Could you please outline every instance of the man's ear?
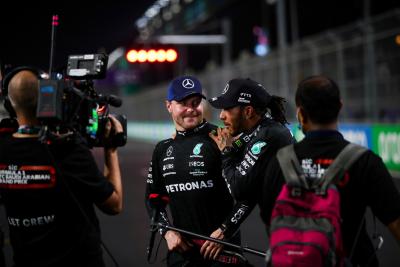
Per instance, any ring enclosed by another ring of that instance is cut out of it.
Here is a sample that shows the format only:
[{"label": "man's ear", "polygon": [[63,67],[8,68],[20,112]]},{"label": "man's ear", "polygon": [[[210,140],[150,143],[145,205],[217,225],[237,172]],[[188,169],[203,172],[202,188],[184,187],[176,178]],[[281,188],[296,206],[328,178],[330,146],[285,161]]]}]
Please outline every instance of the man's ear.
[{"label": "man's ear", "polygon": [[172,113],[172,109],[171,105],[172,103],[170,101],[166,100],[165,103],[167,109],[169,113]]},{"label": "man's ear", "polygon": [[307,115],[303,108],[301,107],[297,107],[296,112],[297,117],[299,122],[299,124],[304,125],[306,122],[307,124],[308,119]]},{"label": "man's ear", "polygon": [[254,107],[250,106],[245,106],[244,109],[244,116],[246,120],[249,119],[253,118],[256,113],[255,114],[255,110]]}]

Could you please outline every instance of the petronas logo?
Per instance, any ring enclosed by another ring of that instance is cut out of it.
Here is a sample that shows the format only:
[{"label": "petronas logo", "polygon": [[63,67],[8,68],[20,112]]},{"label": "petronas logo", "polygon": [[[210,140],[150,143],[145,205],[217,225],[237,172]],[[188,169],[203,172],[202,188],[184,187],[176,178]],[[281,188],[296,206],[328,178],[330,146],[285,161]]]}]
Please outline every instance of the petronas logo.
[{"label": "petronas logo", "polygon": [[256,155],[260,153],[263,146],[264,147],[266,144],[266,142],[265,142],[260,141],[256,143],[252,146],[251,151],[254,155]]},{"label": "petronas logo", "polygon": [[201,148],[203,144],[204,143],[198,143],[193,149],[193,154],[195,155],[199,155],[201,152]]}]

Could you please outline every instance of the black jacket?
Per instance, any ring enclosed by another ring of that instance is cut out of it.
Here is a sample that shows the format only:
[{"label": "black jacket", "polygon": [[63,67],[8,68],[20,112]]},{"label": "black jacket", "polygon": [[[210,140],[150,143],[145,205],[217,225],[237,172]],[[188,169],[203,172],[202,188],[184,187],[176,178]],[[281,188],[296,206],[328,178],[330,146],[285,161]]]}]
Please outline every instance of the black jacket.
[{"label": "black jacket", "polygon": [[294,140],[288,128],[270,118],[265,117],[253,130],[243,134],[240,137],[234,144],[233,149],[227,153],[223,154],[222,164],[223,172],[223,176],[229,186],[231,193],[237,201],[249,201],[250,206],[261,201],[263,179],[266,168],[270,161],[275,155],[278,149],[294,142]]},{"label": "black jacket", "polygon": [[233,200],[221,175],[221,154],[215,142],[209,137],[209,133],[217,127],[204,122],[195,128],[184,132],[177,131],[175,139],[169,139],[159,142],[155,147],[148,175],[145,199],[149,213],[154,215],[154,210],[159,208],[159,221],[169,224],[169,220],[164,208],[153,205],[149,200],[154,194],[168,197],[174,226],[208,236],[223,224],[227,227],[226,236],[233,234],[238,229],[239,224],[235,219],[235,214],[240,213],[242,207],[240,203],[234,205]]},{"label": "black jacket", "polygon": [[[370,207],[373,213],[385,226],[400,217],[400,195],[392,179],[381,158],[369,150],[361,156],[350,168],[342,180],[337,184],[340,194],[341,201],[342,233],[345,253],[349,256],[356,238],[357,232],[360,231],[352,260],[354,266],[379,266],[374,253],[374,249],[363,222],[367,206]],[[349,143],[338,131],[314,131],[306,134],[305,139],[294,145],[294,149],[305,174],[308,179],[319,179],[337,155]],[[273,206],[284,182],[281,170],[278,161],[274,158],[268,168],[265,179],[263,199],[262,216],[266,224],[269,224]]]}]

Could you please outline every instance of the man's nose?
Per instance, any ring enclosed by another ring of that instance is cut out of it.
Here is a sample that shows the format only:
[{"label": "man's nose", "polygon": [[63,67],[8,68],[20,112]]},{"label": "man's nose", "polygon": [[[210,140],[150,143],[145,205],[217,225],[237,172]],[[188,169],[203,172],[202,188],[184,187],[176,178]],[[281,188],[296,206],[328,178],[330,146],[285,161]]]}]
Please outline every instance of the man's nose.
[{"label": "man's nose", "polygon": [[190,112],[194,110],[196,108],[191,105],[187,105],[186,107],[186,111],[189,111]]},{"label": "man's nose", "polygon": [[224,121],[226,118],[224,110],[221,110],[219,117],[221,121],[222,119]]}]

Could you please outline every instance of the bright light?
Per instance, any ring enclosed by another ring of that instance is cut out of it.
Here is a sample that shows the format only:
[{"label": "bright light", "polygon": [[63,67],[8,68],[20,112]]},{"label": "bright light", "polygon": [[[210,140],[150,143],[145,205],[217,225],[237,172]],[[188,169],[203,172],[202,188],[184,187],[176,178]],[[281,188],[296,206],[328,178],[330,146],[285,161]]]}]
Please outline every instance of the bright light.
[{"label": "bright light", "polygon": [[160,62],[164,62],[166,59],[166,54],[165,50],[161,49],[160,48],[157,52],[157,61]]},{"label": "bright light", "polygon": [[172,62],[176,61],[178,56],[176,51],[173,49],[168,49],[166,52],[166,59],[168,62]]},{"label": "bright light", "polygon": [[148,50],[142,49],[138,50],[132,49],[126,53],[126,58],[128,62],[133,63],[144,63],[165,62],[174,62],[178,59],[178,54],[176,50],[174,49],[157,49],[159,50],[152,49]]},{"label": "bright light", "polygon": [[395,40],[396,44],[400,46],[400,34],[398,34],[397,36],[396,34]]},{"label": "bright light", "polygon": [[136,50],[129,50],[126,56],[126,57],[128,61],[129,62],[133,63],[137,61],[138,59],[138,54]]},{"label": "bright light", "polygon": [[151,62],[155,62],[157,58],[157,52],[153,49],[152,49],[148,51],[147,54],[147,61]]},{"label": "bright light", "polygon": [[257,44],[255,48],[255,54],[258,56],[265,56],[267,55],[269,51],[268,46],[260,44]]},{"label": "bright light", "polygon": [[138,62],[142,62],[142,63],[146,61],[147,59],[147,51],[142,49],[143,50],[139,50],[138,55]]}]

